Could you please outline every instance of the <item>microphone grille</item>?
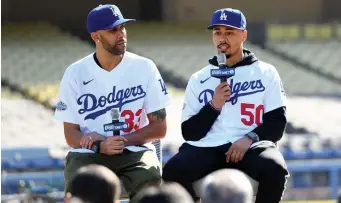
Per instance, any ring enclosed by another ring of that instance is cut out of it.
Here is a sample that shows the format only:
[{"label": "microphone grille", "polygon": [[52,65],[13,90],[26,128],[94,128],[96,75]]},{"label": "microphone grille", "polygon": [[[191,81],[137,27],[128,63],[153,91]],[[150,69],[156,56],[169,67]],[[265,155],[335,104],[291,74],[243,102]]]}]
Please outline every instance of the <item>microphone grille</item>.
[{"label": "microphone grille", "polygon": [[119,120],[120,115],[119,110],[118,108],[112,108],[110,113],[113,120]]},{"label": "microphone grille", "polygon": [[217,59],[218,65],[225,65],[226,63],[226,55],[224,53],[220,53],[217,55]]}]

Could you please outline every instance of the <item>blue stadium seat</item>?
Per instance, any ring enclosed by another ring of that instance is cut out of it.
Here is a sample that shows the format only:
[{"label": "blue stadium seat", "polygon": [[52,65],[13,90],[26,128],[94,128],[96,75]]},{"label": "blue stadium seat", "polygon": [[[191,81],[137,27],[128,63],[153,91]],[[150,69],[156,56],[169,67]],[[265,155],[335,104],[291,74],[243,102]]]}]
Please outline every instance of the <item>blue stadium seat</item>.
[{"label": "blue stadium seat", "polygon": [[311,159],[313,156],[313,152],[309,149],[304,149],[306,150],[292,151],[291,154],[292,159]]},{"label": "blue stadium seat", "polygon": [[2,158],[1,163],[1,169],[4,170],[10,169],[10,164],[8,160],[4,158]]},{"label": "blue stadium seat", "polygon": [[39,169],[60,168],[64,168],[64,159],[57,159],[50,156],[48,148],[41,148],[8,148],[2,149],[2,170],[12,170],[35,169]]},{"label": "blue stadium seat", "polygon": [[31,162],[30,164],[31,160],[12,160],[10,161],[9,162],[9,168],[13,170],[21,170],[30,168]]},{"label": "blue stadium seat", "polygon": [[64,168],[65,164],[65,160],[63,159],[58,159],[57,158],[56,163],[57,168]]},{"label": "blue stadium seat", "polygon": [[305,146],[303,149],[297,150],[293,148],[288,144],[284,144],[283,146],[282,144],[282,150],[281,150],[283,157],[287,160],[304,159],[308,159],[312,157],[312,150],[308,147],[310,146]]},{"label": "blue stadium seat", "polygon": [[15,194],[17,193],[17,189],[19,184],[18,182],[14,183],[15,182],[12,182],[4,184],[2,182],[2,187],[1,194]]},{"label": "blue stadium seat", "polygon": [[319,159],[328,158],[334,158],[334,152],[333,148],[332,141],[331,139],[325,139],[320,142],[321,146],[321,148],[317,150],[313,151],[313,158]]},{"label": "blue stadium seat", "polygon": [[34,159],[41,158],[50,157],[49,150],[48,148],[44,147],[36,147],[24,148],[21,147],[17,148],[2,148],[1,151],[1,156],[2,158],[13,159]]},{"label": "blue stadium seat", "polygon": [[334,158],[334,154],[332,149],[325,149],[327,148],[323,149],[320,151],[313,151],[312,154],[312,158],[318,159],[329,158]]},{"label": "blue stadium seat", "polygon": [[336,158],[341,158],[341,149],[334,149],[333,152],[333,157]]},{"label": "blue stadium seat", "polygon": [[[23,181],[28,189],[31,189],[36,192],[42,192],[47,190],[45,189],[52,190],[59,190],[60,188],[61,192],[64,188],[63,183],[64,185],[64,175],[63,170],[59,170],[61,171],[45,172],[26,172],[14,173],[2,174],[1,179],[1,183],[5,190],[1,192],[5,192],[11,194],[12,194],[16,193],[19,186],[20,181]],[[47,187],[45,188],[40,188],[42,187]]]},{"label": "blue stadium seat", "polygon": [[32,165],[32,168],[42,169],[55,168],[60,168],[59,166],[58,159],[55,159],[53,158],[48,157],[46,158],[35,159],[31,161]]},{"label": "blue stadium seat", "polygon": [[30,192],[34,193],[35,194],[45,194],[49,192],[50,192],[51,188],[47,185],[40,185],[38,186],[33,186],[29,187]]}]

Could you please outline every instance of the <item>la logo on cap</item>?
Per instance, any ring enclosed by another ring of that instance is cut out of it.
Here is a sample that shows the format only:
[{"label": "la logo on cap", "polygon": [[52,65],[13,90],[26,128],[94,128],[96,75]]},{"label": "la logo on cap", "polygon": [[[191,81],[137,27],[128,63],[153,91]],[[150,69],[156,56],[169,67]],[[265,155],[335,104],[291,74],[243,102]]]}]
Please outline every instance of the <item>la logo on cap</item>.
[{"label": "la logo on cap", "polygon": [[224,12],[223,10],[221,13],[220,20],[227,20],[227,16]]},{"label": "la logo on cap", "polygon": [[121,15],[119,11],[116,10],[114,6],[111,6],[110,9],[112,10],[113,14],[113,15],[117,17]]}]

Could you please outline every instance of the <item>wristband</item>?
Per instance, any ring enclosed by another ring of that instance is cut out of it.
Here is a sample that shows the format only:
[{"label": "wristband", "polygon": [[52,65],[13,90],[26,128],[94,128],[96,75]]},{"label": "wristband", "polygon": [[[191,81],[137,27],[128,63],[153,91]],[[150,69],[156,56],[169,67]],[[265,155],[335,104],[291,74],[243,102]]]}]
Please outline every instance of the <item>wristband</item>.
[{"label": "wristband", "polygon": [[252,144],[259,141],[259,139],[258,135],[254,132],[250,132],[245,135],[245,136],[249,137],[252,141]]},{"label": "wristband", "polygon": [[95,141],[94,144],[93,151],[96,153],[100,153],[100,145],[102,141],[101,140],[99,141]]}]

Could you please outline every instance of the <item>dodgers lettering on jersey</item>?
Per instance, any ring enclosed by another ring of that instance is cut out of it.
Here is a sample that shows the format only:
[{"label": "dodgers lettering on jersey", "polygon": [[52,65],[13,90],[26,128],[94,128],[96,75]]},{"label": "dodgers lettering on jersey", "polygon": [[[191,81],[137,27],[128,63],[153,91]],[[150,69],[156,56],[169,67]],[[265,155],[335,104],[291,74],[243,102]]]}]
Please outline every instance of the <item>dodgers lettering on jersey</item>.
[{"label": "dodgers lettering on jersey", "polygon": [[[143,89],[142,85],[138,85],[137,87],[133,87],[125,89],[121,89],[116,92],[116,86],[113,87],[113,91],[106,96],[101,96],[98,98],[94,95],[89,93],[81,95],[77,100],[78,105],[83,106],[78,111],[79,114],[83,114],[87,112],[92,112],[85,116],[85,120],[90,119],[95,120],[97,117],[102,115],[109,111],[113,108],[118,108],[121,110],[123,105],[130,103],[143,98],[146,96],[146,92]],[[104,107],[106,108],[96,111],[98,107]]]},{"label": "dodgers lettering on jersey", "polygon": [[[239,139],[247,133],[251,131],[263,122],[262,118],[263,114],[270,111],[285,105],[286,99],[285,94],[281,80],[276,69],[271,65],[261,61],[258,61],[249,65],[241,66],[235,69],[235,75],[227,80],[231,89],[231,94],[230,98],[223,107],[219,116],[205,137],[198,141],[188,141],[189,144],[201,147],[210,147],[222,145],[229,142],[233,142]],[[220,84],[220,80],[210,76],[210,70],[217,68],[213,65],[209,65],[192,75],[186,88],[184,104],[182,115],[182,122],[197,114],[203,106],[213,99],[214,91],[216,87]]]},{"label": "dodgers lettering on jersey", "polygon": [[[119,121],[127,124],[121,132],[121,134],[131,133],[147,125],[148,121],[147,114],[167,107],[169,100],[167,90],[163,80],[155,64],[150,60],[128,52],[127,51],[119,65],[109,72],[99,67],[95,61],[92,54],[78,61],[67,68],[61,82],[60,89],[59,102],[56,107],[55,118],[64,122],[78,124],[82,133],[96,132],[106,136],[112,136],[112,132],[108,128],[106,124],[111,123],[112,119],[110,113],[111,108],[119,108],[120,112],[120,116]],[[133,151],[145,150],[145,148],[130,146],[127,148]],[[72,151],[81,152],[91,152],[90,150],[84,149],[72,149]],[[153,149],[153,145],[147,142],[146,147]]]},{"label": "dodgers lettering on jersey", "polygon": [[[258,80],[249,81],[241,82],[234,83],[233,79],[232,78],[230,83],[231,93],[230,100],[226,101],[227,102],[231,102],[232,105],[234,105],[238,102],[238,98],[241,97],[258,93],[259,92],[263,92],[265,89],[260,79]],[[200,103],[202,103],[206,104],[213,99],[214,91],[215,90],[209,89],[204,89],[199,95],[198,99]]]}]

